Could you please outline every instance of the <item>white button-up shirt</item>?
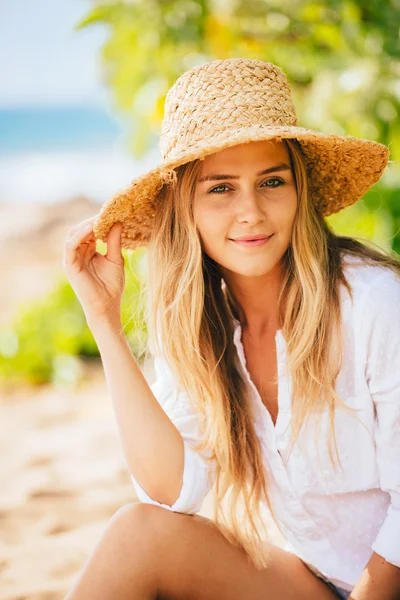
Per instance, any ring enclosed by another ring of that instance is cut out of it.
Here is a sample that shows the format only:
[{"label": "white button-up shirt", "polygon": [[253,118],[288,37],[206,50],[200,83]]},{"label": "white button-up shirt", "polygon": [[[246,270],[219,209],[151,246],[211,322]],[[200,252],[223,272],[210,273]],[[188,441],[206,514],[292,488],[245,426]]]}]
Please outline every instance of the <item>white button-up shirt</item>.
[{"label": "white button-up shirt", "polygon": [[[400,567],[400,277],[381,266],[370,266],[346,253],[344,268],[354,296],[353,304],[344,286],[340,285],[343,332],[343,360],[335,388],[342,401],[360,411],[351,414],[338,406],[335,411],[335,428],[338,450],[343,469],[333,469],[329,456],[327,443],[329,430],[328,409],[323,412],[318,438],[320,465],[316,451],[313,428],[318,413],[311,414],[309,422],[305,424],[288,459],[291,410],[291,380],[285,366],[286,346],[282,331],[278,330],[275,337],[278,369],[278,416],[275,426],[247,370],[240,323],[235,320],[234,342],[237,349],[238,366],[249,386],[256,417],[255,424],[269,477],[271,500],[286,539],[285,549],[296,554],[318,575],[349,591],[353,588],[373,552],[377,552],[389,562]],[[150,388],[183,437],[185,451],[183,483],[180,495],[172,506],[160,503],[149,497],[136,480],[130,475],[140,501],[161,506],[168,510],[192,514],[199,511],[203,500],[214,483],[214,471],[191,446],[200,439],[196,414],[184,393],[174,394],[174,383],[164,361],[156,357],[155,362],[156,381]]]}]

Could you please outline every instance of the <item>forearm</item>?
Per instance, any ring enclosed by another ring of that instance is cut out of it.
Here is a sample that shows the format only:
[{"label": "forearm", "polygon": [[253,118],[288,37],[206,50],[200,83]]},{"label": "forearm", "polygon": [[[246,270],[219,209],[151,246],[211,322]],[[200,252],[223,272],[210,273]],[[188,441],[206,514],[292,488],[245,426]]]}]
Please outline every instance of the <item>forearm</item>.
[{"label": "forearm", "polygon": [[400,568],[388,562],[381,556],[374,552],[363,571],[351,593],[349,600],[400,600]]},{"label": "forearm", "polygon": [[161,407],[151,390],[130,348],[119,319],[116,318],[89,324],[99,349],[110,395],[111,395],[122,444],[129,471],[149,496],[162,503],[172,505],[178,497],[181,491],[184,465],[184,448],[182,436]]}]

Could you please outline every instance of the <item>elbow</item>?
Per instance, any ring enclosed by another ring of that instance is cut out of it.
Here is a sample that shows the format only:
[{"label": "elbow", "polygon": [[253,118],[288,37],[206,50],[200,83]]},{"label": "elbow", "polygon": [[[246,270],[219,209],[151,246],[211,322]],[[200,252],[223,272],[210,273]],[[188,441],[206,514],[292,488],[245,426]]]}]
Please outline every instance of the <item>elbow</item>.
[{"label": "elbow", "polygon": [[166,485],[161,489],[155,490],[152,496],[159,504],[166,505],[173,507],[177,502],[180,498],[182,490],[183,482],[183,475],[181,475],[179,481],[180,482],[174,482],[174,485],[169,484],[168,489]]}]

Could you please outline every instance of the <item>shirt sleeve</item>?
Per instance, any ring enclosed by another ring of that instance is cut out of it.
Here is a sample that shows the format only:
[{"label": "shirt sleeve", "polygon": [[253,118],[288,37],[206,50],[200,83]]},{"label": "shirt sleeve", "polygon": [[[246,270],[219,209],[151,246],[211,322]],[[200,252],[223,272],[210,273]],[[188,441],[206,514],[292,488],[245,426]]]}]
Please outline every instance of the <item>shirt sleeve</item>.
[{"label": "shirt sleeve", "polygon": [[361,327],[365,328],[367,334],[366,343],[367,356],[366,365],[366,377],[375,408],[375,424],[374,428],[379,475],[381,489],[389,493],[391,499],[385,519],[372,545],[372,549],[393,565],[400,567],[400,277],[391,272],[385,272],[365,293]]},{"label": "shirt sleeve", "polygon": [[193,514],[199,511],[205,497],[210,490],[215,480],[215,464],[207,459],[206,454],[194,450],[193,445],[199,442],[200,438],[198,417],[186,394],[175,390],[174,383],[169,370],[164,360],[157,356],[154,360],[156,379],[151,386],[153,393],[167,415],[181,433],[184,444],[184,462],[183,481],[180,494],[174,504],[170,505],[161,503],[150,497],[131,474],[131,479],[140,501],[160,506],[170,511]]}]

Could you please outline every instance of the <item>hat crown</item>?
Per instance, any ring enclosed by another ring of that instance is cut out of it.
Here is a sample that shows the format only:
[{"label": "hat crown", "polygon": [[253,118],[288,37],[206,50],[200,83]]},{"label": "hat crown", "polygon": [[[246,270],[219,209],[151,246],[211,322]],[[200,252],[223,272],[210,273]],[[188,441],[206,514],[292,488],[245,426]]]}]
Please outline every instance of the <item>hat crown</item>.
[{"label": "hat crown", "polygon": [[297,117],[286,75],[281,69],[272,63],[254,59],[233,58],[222,60],[215,60],[193,68],[180,76],[169,90],[166,96],[160,139],[160,152],[164,162],[179,157],[203,144],[205,139],[226,134],[227,138],[238,132],[241,128],[273,126],[297,126]]}]

